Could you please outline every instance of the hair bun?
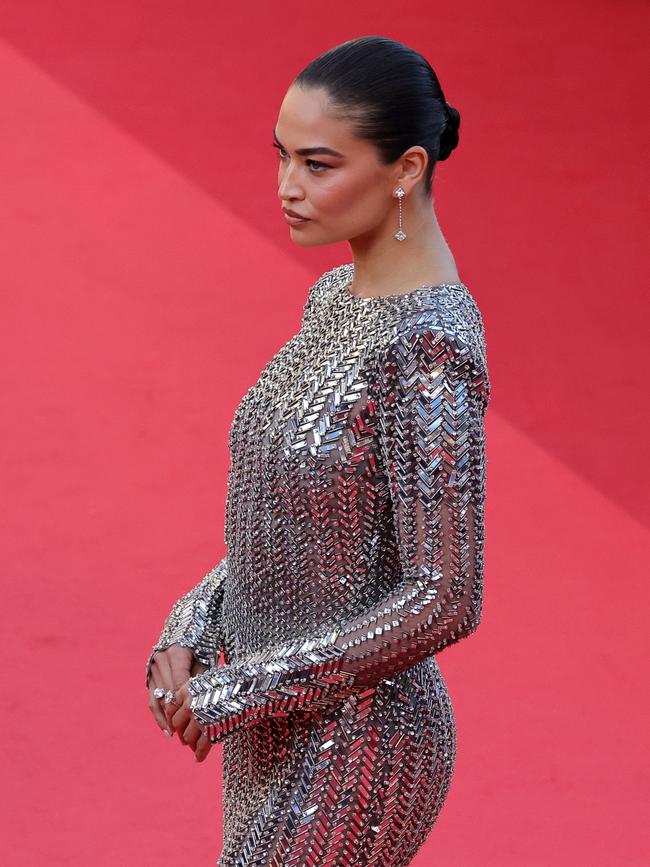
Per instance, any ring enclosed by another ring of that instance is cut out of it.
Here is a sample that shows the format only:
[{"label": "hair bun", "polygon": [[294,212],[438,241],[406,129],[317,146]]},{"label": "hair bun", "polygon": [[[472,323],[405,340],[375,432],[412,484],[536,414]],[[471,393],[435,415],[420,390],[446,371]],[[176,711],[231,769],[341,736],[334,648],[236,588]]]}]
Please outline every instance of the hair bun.
[{"label": "hair bun", "polygon": [[443,105],[446,117],[446,121],[440,136],[440,143],[438,159],[439,161],[447,159],[458,144],[459,138],[460,114],[455,108],[445,101]]}]

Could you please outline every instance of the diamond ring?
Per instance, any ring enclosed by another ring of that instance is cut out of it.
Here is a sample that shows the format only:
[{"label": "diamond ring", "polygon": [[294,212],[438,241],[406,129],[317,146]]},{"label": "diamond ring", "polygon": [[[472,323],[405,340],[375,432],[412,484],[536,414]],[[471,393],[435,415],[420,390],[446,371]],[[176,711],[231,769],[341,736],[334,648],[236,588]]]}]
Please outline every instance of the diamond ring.
[{"label": "diamond ring", "polygon": [[153,696],[157,699],[158,699],[162,698],[165,694],[165,690],[160,687],[156,687],[153,692]]}]

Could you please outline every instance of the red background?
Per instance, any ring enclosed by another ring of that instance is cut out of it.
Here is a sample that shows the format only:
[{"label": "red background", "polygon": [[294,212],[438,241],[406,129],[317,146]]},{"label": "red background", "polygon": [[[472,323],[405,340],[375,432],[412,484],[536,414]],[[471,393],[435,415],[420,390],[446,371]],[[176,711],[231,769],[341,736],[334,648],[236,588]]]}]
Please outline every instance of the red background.
[{"label": "red background", "polygon": [[647,69],[648,6],[637,2],[453,3],[275,3],[31,1],[0,1],[0,225],[2,426],[3,728],[3,861],[12,865],[214,864],[221,845],[220,746],[198,767],[190,751],[164,739],[150,717],[144,686],[144,662],[172,603],[222,557],[229,426],[235,406],[271,355],[297,330],[308,288],[323,271],[352,257],[346,244],[305,250],[292,243],[277,199],[277,157],[270,140],[282,98],[293,77],[317,54],[346,39],[374,33],[401,40],[427,55],[461,118],[460,147],[436,172],[435,209],[464,280],[484,312],[493,392],[488,418],[488,494],[484,621],[476,635],[440,656],[459,722],[458,763],[448,800],[416,865],[639,865],[648,863],[646,758],[648,590],[648,282],[643,243],[646,237]]}]

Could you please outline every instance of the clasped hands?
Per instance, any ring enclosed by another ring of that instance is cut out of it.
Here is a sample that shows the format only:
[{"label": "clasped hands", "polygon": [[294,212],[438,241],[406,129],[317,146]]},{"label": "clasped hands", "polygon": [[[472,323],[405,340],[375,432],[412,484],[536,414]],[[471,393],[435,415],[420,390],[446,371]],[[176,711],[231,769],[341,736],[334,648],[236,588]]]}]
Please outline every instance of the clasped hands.
[{"label": "clasped hands", "polygon": [[[156,722],[169,739],[176,733],[181,744],[189,746],[198,762],[204,761],[210,751],[212,744],[194,717],[190,708],[191,696],[188,689],[188,683],[190,678],[207,670],[207,666],[195,659],[190,649],[173,643],[168,649],[156,651],[152,660],[149,690],[149,706]],[[174,702],[165,703],[164,699],[156,698],[153,693],[157,687],[176,693]]]}]

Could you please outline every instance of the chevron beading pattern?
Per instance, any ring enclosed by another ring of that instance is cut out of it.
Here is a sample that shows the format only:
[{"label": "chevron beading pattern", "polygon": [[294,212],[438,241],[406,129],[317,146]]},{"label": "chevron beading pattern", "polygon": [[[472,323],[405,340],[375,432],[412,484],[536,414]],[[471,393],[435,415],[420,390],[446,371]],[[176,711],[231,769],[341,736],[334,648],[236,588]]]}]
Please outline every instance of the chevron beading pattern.
[{"label": "chevron beading pattern", "polygon": [[[483,421],[491,395],[483,323],[478,307],[464,283],[423,286],[401,295],[362,299],[349,293],[353,264],[328,270],[309,290],[300,331],[278,351],[240,401],[229,432],[230,455],[225,535],[228,556],[172,609],[152,656],[177,640],[211,667],[189,680],[192,713],[212,742],[223,742],[224,842],[219,867],[311,867],[409,864],[433,827],[448,793],[456,758],[456,726],[450,698],[435,657],[441,650],[476,631],[482,616],[486,461]],[[217,666],[219,649],[224,648],[226,665]]]}]

